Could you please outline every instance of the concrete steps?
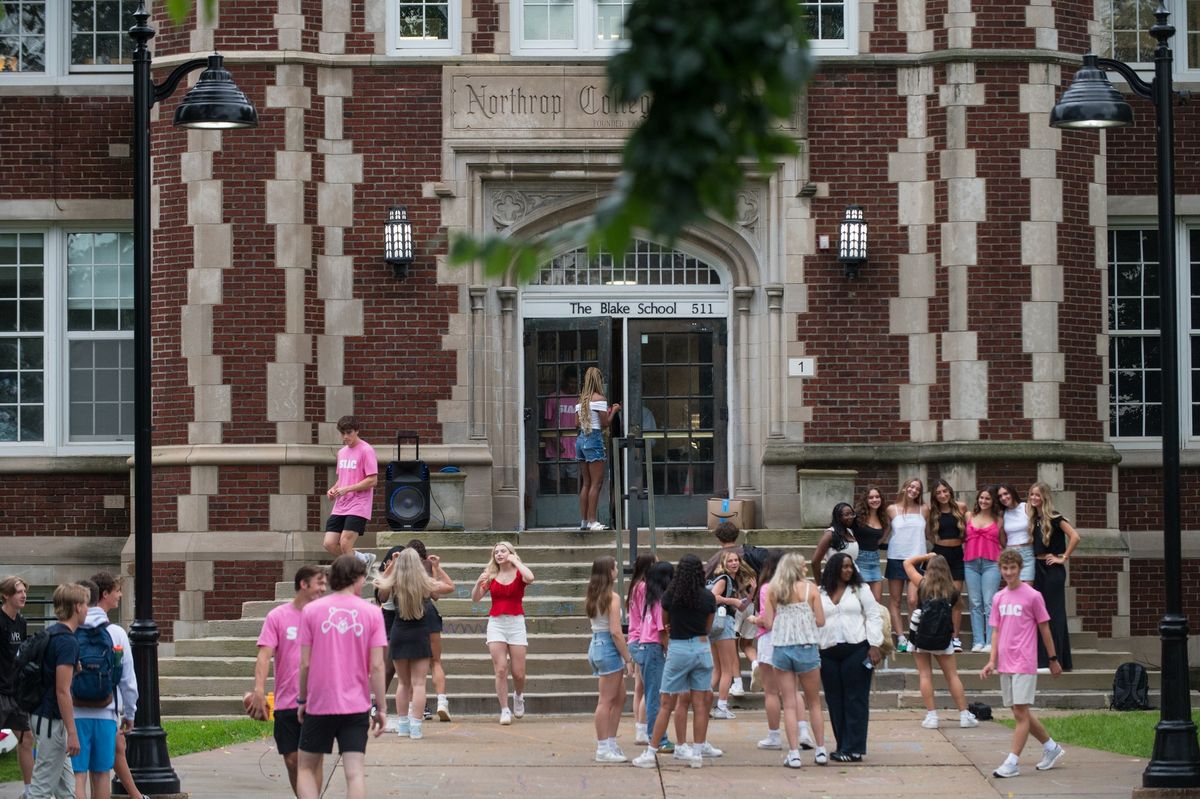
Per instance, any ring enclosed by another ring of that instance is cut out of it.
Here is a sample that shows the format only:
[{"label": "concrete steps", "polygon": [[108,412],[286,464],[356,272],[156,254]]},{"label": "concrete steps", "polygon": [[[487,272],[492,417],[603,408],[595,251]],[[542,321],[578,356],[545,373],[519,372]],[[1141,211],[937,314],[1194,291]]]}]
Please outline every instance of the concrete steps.
[{"label": "concrete steps", "polygon": [[[488,602],[472,603],[468,593],[496,541],[510,540],[538,578],[528,588],[525,601],[526,624],[532,643],[528,654],[527,705],[530,714],[593,712],[597,685],[585,659],[591,632],[583,615],[583,598],[593,558],[614,553],[615,534],[560,530],[517,533],[498,531],[438,531],[418,534],[432,553],[438,554],[457,586],[455,593],[438,601],[446,625],[442,640],[452,712],[457,715],[497,713],[491,664],[484,642]],[[242,618],[210,622],[205,638],[176,640],[173,657],[160,659],[162,711],[167,717],[241,715],[243,692],[252,688],[257,636],[266,613],[294,595],[290,580],[275,584],[275,600],[243,602]],[[1080,630],[1079,619],[1070,619],[1076,671],[1056,679],[1046,676],[1038,682],[1040,707],[1099,708],[1107,706],[1114,668],[1133,657],[1123,652],[1101,651],[1098,635]],[[922,707],[915,665],[910,655],[898,654],[876,673],[871,702],[877,709]],[[674,561],[688,552],[706,558],[717,548],[713,536],[706,530],[659,531],[658,557]],[[988,655],[967,651],[958,657],[958,668],[970,700],[1000,705],[999,682],[977,678]],[[808,556],[819,538],[820,530],[750,531],[750,544],[799,550]],[[392,543],[405,543],[413,536],[406,533],[379,533],[378,546],[370,550],[381,556]],[[733,707],[761,708],[763,694],[754,692],[732,700]],[[943,679],[935,667],[934,678],[939,706],[951,706]],[[968,651],[973,642],[968,613],[963,613],[961,638]],[[638,551],[649,551],[647,531],[641,531]],[[1156,695],[1160,675],[1150,672],[1152,697]]]}]

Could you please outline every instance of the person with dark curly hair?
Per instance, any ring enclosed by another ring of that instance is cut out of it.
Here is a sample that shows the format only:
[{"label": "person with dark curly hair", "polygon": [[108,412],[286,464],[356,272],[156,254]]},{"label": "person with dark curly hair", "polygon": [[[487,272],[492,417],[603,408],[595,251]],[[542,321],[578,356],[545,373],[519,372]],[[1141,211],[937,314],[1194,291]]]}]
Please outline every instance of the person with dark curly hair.
[{"label": "person with dark curly hair", "polygon": [[821,593],[825,623],[820,629],[820,659],[821,681],[837,747],[828,757],[839,762],[860,762],[866,753],[869,713],[869,696],[873,671],[882,658],[880,646],[883,642],[881,610],[870,589],[866,587],[851,558],[843,552],[837,552],[830,558],[822,574]]},{"label": "person with dark curly hair", "polygon": [[678,701],[685,696],[693,709],[693,742],[690,746],[681,739],[675,746],[673,758],[686,761],[694,768],[702,767],[702,757],[719,757],[724,753],[707,742],[708,712],[712,699],[711,683],[713,663],[708,637],[716,610],[716,602],[712,593],[706,589],[702,563],[693,555],[685,555],[680,560],[661,604],[668,621],[669,646],[661,684],[661,710],[657,716],[647,749],[632,761],[636,767],[656,768],[656,742],[661,740]]}]

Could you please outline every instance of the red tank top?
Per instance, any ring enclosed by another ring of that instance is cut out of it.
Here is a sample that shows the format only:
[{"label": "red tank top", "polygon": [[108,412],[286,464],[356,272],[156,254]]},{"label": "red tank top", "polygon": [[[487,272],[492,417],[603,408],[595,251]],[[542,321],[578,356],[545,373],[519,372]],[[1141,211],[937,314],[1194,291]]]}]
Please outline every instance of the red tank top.
[{"label": "red tank top", "polygon": [[524,615],[522,601],[526,586],[519,572],[511,583],[506,585],[493,578],[489,585],[492,601],[488,616],[513,615]]}]

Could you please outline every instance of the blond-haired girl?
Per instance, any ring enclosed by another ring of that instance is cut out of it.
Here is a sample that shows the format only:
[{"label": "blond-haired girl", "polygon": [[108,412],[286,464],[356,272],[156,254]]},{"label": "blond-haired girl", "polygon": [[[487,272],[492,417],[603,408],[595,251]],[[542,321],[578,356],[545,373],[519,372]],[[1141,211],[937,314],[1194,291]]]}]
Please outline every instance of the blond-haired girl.
[{"label": "blond-haired girl", "polygon": [[[1036,564],[1033,587],[1042,594],[1049,617],[1049,627],[1059,664],[1063,671],[1070,671],[1072,667],[1066,600],[1067,561],[1079,543],[1080,537],[1069,521],[1054,509],[1052,493],[1047,483],[1037,482],[1029,489],[1026,505]],[[1048,668],[1050,663],[1046,648],[1039,638],[1038,649],[1038,668]]]},{"label": "blond-haired girl", "polygon": [[[473,602],[480,602],[485,594],[491,595],[486,641],[493,662],[496,694],[501,709],[499,723],[508,726],[514,717],[521,718],[525,712],[524,694],[526,653],[528,644],[522,602],[526,586],[534,581],[533,572],[520,559],[511,543],[502,540],[493,546],[491,558],[474,585],[471,596]],[[510,711],[507,696],[507,679],[511,668],[513,683],[513,706]]]},{"label": "blond-haired girl", "polygon": [[604,481],[604,473],[607,457],[602,431],[609,427],[613,417],[621,410],[618,402],[610,406],[604,394],[605,388],[602,373],[597,367],[591,367],[586,371],[583,385],[576,408],[579,430],[576,448],[577,457],[582,463],[579,502],[581,519],[580,530],[604,530],[605,526],[597,520],[597,509],[600,491]]}]

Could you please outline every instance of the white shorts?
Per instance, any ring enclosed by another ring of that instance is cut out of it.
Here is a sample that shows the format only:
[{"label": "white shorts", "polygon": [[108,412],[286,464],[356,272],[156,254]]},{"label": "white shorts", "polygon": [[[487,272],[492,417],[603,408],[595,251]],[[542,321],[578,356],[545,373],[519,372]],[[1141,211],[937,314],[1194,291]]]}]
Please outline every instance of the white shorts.
[{"label": "white shorts", "polygon": [[528,645],[524,615],[501,615],[489,617],[486,635],[486,643],[490,644],[494,642],[505,643],[509,645],[524,646]]},{"label": "white shorts", "polygon": [[1015,674],[1001,673],[1000,678],[1003,704],[1007,707],[1015,705],[1034,705],[1035,699],[1037,678],[1037,674]]},{"label": "white shorts", "polygon": [[756,644],[757,662],[761,665],[771,666],[773,654],[772,631],[768,630],[757,638]]}]

